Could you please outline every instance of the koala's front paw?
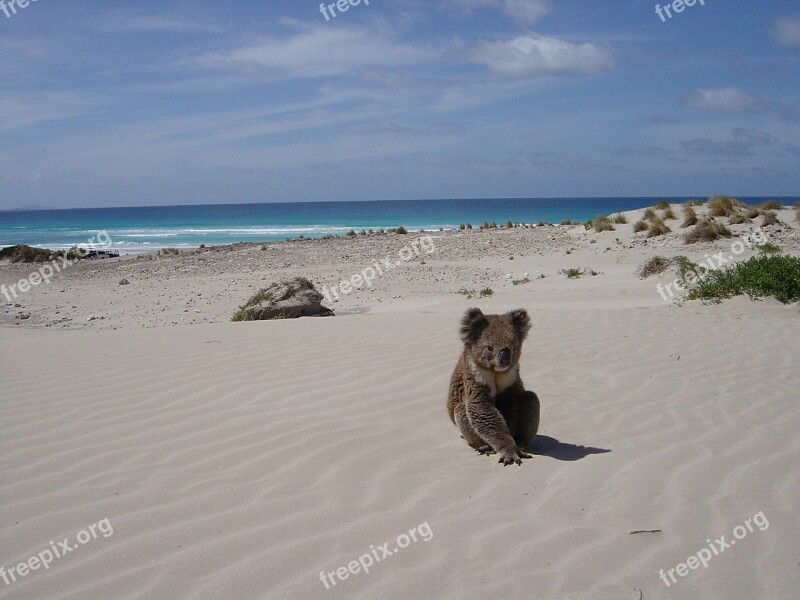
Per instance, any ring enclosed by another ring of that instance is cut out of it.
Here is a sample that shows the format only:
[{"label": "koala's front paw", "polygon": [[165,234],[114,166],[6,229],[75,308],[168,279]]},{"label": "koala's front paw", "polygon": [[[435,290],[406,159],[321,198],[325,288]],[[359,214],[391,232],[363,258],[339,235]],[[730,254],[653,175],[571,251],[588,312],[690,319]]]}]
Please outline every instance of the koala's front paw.
[{"label": "koala's front paw", "polygon": [[481,455],[491,455],[496,453],[496,452],[491,445],[486,444],[486,445],[477,446],[473,446],[474,451]]},{"label": "koala's front paw", "polygon": [[532,456],[522,451],[515,447],[513,450],[501,453],[501,455],[498,462],[506,466],[512,464],[516,464],[520,465],[522,463],[522,459],[527,458],[531,458]]}]

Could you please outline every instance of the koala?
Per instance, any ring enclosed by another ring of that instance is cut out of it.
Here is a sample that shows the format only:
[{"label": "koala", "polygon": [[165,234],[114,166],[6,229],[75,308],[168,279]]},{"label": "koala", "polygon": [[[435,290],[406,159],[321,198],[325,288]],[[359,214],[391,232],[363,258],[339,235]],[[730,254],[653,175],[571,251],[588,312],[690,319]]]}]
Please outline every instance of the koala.
[{"label": "koala", "polygon": [[479,308],[470,308],[460,322],[460,335],[465,347],[451,377],[447,406],[450,418],[459,428],[465,441],[479,454],[499,453],[502,465],[519,464],[531,455],[525,452],[538,431],[540,415],[540,401],[534,392],[525,390],[519,374],[519,362],[522,345],[531,327],[530,319],[525,309],[517,309],[502,315],[484,315]]}]

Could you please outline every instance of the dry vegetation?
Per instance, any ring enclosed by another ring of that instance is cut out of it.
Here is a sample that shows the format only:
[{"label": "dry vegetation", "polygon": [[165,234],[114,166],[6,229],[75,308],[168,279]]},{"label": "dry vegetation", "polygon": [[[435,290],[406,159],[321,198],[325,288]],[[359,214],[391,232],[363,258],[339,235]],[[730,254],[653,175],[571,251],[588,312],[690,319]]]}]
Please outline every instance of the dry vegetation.
[{"label": "dry vegetation", "polygon": [[654,216],[650,221],[647,232],[647,238],[657,237],[668,233],[672,231],[660,217]]},{"label": "dry vegetation", "polygon": [[737,213],[740,208],[745,208],[745,205],[741,201],[727,196],[712,196],[710,199],[708,204],[709,210],[708,214],[712,217],[729,217]]},{"label": "dry vegetation", "polygon": [[761,227],[765,227],[773,225],[777,225],[782,224],[778,218],[776,213],[766,209],[763,213],[763,218],[761,223]]},{"label": "dry vegetation", "polygon": [[685,243],[689,244],[701,242],[713,241],[721,237],[731,237],[731,232],[722,224],[713,219],[704,219],[691,230],[683,235]]},{"label": "dry vegetation", "polygon": [[601,215],[598,215],[593,223],[594,230],[599,233],[605,231],[614,231],[615,229],[613,224],[609,217]]},{"label": "dry vegetation", "polygon": [[688,204],[683,205],[683,211],[684,219],[681,228],[690,227],[697,224],[698,218],[695,210],[691,204],[687,203]]},{"label": "dry vegetation", "polygon": [[762,211],[774,211],[781,210],[785,207],[782,204],[774,200],[770,200],[761,204],[758,208]]}]

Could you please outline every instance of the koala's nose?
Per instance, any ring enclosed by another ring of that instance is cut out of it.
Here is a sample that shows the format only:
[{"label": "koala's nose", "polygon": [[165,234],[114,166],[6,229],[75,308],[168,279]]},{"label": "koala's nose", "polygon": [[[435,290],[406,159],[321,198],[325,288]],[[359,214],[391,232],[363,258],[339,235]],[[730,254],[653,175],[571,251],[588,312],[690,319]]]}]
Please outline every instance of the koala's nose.
[{"label": "koala's nose", "polygon": [[499,351],[498,358],[501,363],[509,363],[511,359],[511,350],[508,348],[504,348]]}]

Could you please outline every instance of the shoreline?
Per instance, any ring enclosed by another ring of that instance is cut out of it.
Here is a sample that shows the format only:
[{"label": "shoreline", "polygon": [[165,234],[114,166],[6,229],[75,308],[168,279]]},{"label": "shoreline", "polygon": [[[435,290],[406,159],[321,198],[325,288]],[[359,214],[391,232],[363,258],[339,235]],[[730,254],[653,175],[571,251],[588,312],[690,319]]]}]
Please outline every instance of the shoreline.
[{"label": "shoreline", "polygon": [[[248,297],[271,282],[298,276],[309,278],[320,292],[334,290],[325,297],[337,315],[377,313],[461,299],[465,302],[483,299],[515,298],[522,294],[536,300],[572,305],[585,294],[584,304],[593,298],[602,303],[627,305],[622,299],[630,298],[633,306],[651,306],[681,300],[673,288],[653,293],[657,283],[666,286],[673,280],[666,275],[653,282],[637,278],[638,267],[657,254],[670,257],[684,255],[697,262],[731,245],[732,239],[686,245],[677,221],[670,221],[673,232],[654,238],[633,231],[634,223],[649,209],[624,212],[626,223],[615,224],[615,230],[598,232],[583,225],[523,226],[504,228],[357,235],[260,243],[247,242],[164,254],[128,255],[110,259],[78,261],[64,272],[24,293],[11,294],[10,288],[38,267],[33,264],[0,264],[0,305],[0,326],[109,329],[189,325],[225,322]],[[800,255],[800,224],[794,222],[794,208],[780,212],[780,225],[767,227],[768,239],[788,254]],[[365,285],[350,289],[349,280],[384,260],[397,263]],[[734,236],[752,236],[759,222],[729,225]],[[420,253],[420,239],[429,237],[433,252]],[[751,243],[737,258],[753,257],[757,250]],[[404,249],[413,259],[400,259]],[[574,280],[563,275],[574,270]]]}]

